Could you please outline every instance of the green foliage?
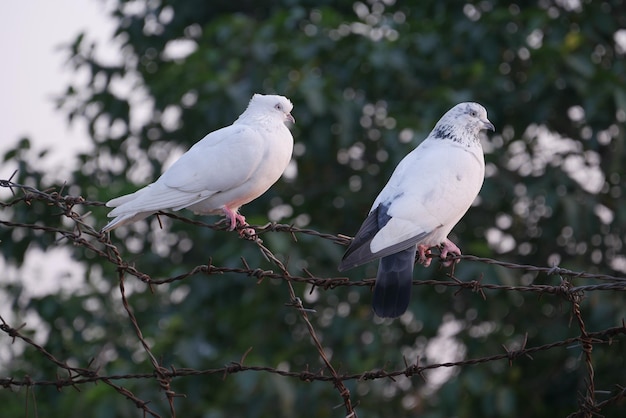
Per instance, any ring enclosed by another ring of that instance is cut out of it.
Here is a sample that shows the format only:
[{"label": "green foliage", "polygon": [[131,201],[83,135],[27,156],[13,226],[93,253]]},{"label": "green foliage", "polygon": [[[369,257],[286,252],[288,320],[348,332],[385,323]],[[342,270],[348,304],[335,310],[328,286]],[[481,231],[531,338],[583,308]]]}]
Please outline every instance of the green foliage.
[{"label": "green foliage", "polygon": [[[616,45],[616,32],[626,26],[624,1],[542,2],[528,6],[497,2],[367,2],[287,0],[271,2],[175,1],[118,1],[113,5],[122,62],[113,65],[99,62],[95,49],[82,34],[66,48],[73,69],[89,73],[87,85],[70,85],[57,103],[70,120],[86,120],[95,149],[78,157],[81,166],[68,181],[74,194],[101,202],[132,191],[156,178],[172,155],[189,147],[207,133],[233,122],[254,92],[283,94],[294,102],[297,177],[281,180],[262,197],[242,208],[251,224],[264,224],[281,204],[290,214],[279,221],[330,233],[354,234],[398,161],[424,138],[441,115],[457,102],[471,100],[484,104],[498,132],[485,141],[487,177],[478,201],[452,233],[464,252],[519,263],[621,275],[626,269],[622,255],[626,207],[622,204],[626,107],[624,45]],[[497,291],[485,295],[416,285],[409,320],[379,323],[371,319],[369,288],[318,289],[311,299],[304,285],[295,289],[320,314],[312,318],[342,372],[404,368],[403,355],[427,357],[424,350],[449,319],[460,321],[456,340],[468,359],[502,353],[502,345],[518,347],[525,336],[536,347],[580,334],[570,322],[569,304],[556,297]],[[227,275],[196,276],[153,290],[129,278],[130,302],[142,330],[165,365],[209,370],[237,360],[252,346],[245,364],[317,370],[322,366],[295,311],[283,305],[289,301],[285,283]],[[576,410],[586,375],[580,348],[559,348],[507,364],[501,361],[458,369],[441,387],[433,389],[418,378],[397,384],[380,380],[349,383],[357,409],[363,416],[488,417],[564,416]],[[93,359],[111,374],[152,372],[120,303],[115,266],[68,244],[72,257],[87,266],[83,286],[73,294],[20,298],[21,285],[3,289],[15,297],[11,309],[18,323],[28,313],[39,315],[47,350],[84,366]],[[340,399],[332,384],[313,383],[253,372],[228,376],[200,376],[173,380],[173,389],[188,396],[175,402],[178,416],[320,417],[341,416]],[[151,219],[111,234],[127,259],[153,278],[172,277],[212,260],[214,265],[240,267],[242,256],[251,266],[272,269],[253,244],[227,232],[213,231],[166,219],[164,231]],[[138,417],[138,409],[104,384],[72,390],[32,389],[39,416]],[[284,260],[295,275],[307,268],[319,277],[334,277],[343,248],[315,237],[264,234],[265,245]],[[582,303],[589,331],[618,326],[625,316],[623,293],[593,293]],[[43,232],[26,233],[0,228],[1,251],[8,265],[20,267],[28,251],[67,244]],[[557,278],[521,273],[476,263],[460,263],[454,273],[460,279],[502,284],[554,283]],[[623,381],[624,359],[609,345],[595,350],[596,390],[611,390]],[[15,354],[4,375],[53,380],[58,369],[29,348]],[[20,162],[16,182],[42,188],[47,186],[25,139],[3,159]],[[154,379],[121,383],[164,416],[170,410]],[[7,212],[13,222],[60,225],[58,212],[39,202],[26,211]],[[2,390],[0,398],[14,416],[25,416],[23,405],[33,394]],[[446,274],[435,266],[415,272],[418,279],[438,279]],[[349,272],[350,278],[374,277],[375,264]],[[106,209],[93,208],[93,222],[104,226]],[[191,53],[177,57],[175,44],[191,46]],[[601,411],[606,416],[619,416],[618,406]]]}]

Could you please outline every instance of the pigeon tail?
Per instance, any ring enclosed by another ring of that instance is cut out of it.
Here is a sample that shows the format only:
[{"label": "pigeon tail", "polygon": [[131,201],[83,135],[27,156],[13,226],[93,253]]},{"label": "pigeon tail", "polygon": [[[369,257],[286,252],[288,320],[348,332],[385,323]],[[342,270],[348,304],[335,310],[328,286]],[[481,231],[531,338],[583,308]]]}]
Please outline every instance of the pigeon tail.
[{"label": "pigeon tail", "polygon": [[377,316],[382,317],[396,318],[403,314],[407,309],[409,304],[410,298],[413,275],[413,270],[416,252],[416,245],[392,255],[381,258],[374,290],[372,306]]},{"label": "pigeon tail", "polygon": [[120,215],[116,217],[112,220],[103,228],[102,228],[101,232],[105,233],[110,231],[121,226],[141,220],[146,218],[152,214],[152,212],[141,212],[139,213],[131,213]]}]

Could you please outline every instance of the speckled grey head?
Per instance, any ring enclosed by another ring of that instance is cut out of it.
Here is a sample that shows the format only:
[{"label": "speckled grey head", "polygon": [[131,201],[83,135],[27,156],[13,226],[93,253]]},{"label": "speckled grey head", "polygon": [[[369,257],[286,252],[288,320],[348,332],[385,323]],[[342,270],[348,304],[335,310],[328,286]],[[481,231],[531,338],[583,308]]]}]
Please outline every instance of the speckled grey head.
[{"label": "speckled grey head", "polygon": [[480,131],[486,129],[495,131],[494,125],[488,120],[486,109],[480,104],[473,102],[465,102],[456,105],[447,112],[438,122],[430,135],[433,139],[449,140],[468,145],[474,143],[478,143],[478,135]]}]

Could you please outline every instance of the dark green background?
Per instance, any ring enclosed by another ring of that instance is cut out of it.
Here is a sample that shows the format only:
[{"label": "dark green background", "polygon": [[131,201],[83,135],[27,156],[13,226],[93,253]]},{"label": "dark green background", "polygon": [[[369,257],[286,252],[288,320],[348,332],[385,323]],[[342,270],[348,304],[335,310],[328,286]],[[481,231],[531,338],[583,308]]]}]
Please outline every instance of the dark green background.
[{"label": "dark green background", "polygon": [[[96,59],[98,48],[81,37],[71,42],[64,52],[69,56],[69,70],[88,73],[88,84],[77,82],[58,96],[60,113],[88,122],[95,152],[78,156],[80,168],[67,181],[70,193],[102,202],[153,181],[173,150],[185,150],[208,132],[229,124],[241,113],[253,93],[278,93],[291,98],[297,123],[292,129],[296,143],[297,178],[280,181],[263,196],[242,209],[250,224],[266,224],[270,210],[284,204],[293,214],[279,221],[334,234],[354,234],[398,161],[424,138],[442,114],[454,104],[468,100],[481,102],[498,130],[485,141],[487,175],[478,203],[462,220],[450,236],[465,253],[525,264],[622,275],[625,208],[623,204],[626,85],[625,51],[616,46],[615,32],[626,26],[626,7],[622,1],[346,2],[346,1],[149,1],[143,9],[118,0],[114,12],[122,65],[107,65]],[[420,352],[423,363],[425,346],[441,331],[441,324],[454,318],[460,326],[456,343],[463,344],[466,359],[503,353],[502,345],[518,348],[526,333],[532,347],[579,335],[569,304],[560,297],[516,292],[488,291],[486,301],[477,293],[416,286],[410,308],[414,320],[381,323],[372,319],[368,287],[319,290],[318,300],[305,302],[319,313],[311,317],[341,371],[357,373],[385,366],[388,369],[404,368],[403,356]],[[198,369],[218,368],[238,359],[250,346],[249,365],[288,366],[291,371],[322,367],[305,329],[288,302],[286,284],[277,280],[260,284],[240,275],[195,276],[151,292],[135,280],[127,285],[134,290],[130,299],[144,334],[163,364]],[[360,417],[564,417],[578,409],[578,398],[586,386],[580,347],[557,348],[519,359],[510,368],[505,360],[454,370],[454,375],[440,389],[430,390],[421,378],[348,382]],[[20,266],[29,247],[68,246],[75,258],[86,264],[84,286],[76,294],[20,299],[21,287],[13,285],[3,289],[13,296],[17,326],[29,312],[37,312],[49,331],[45,347],[59,358],[84,366],[105,351],[113,357],[102,366],[107,375],[151,372],[126,315],[121,310],[115,268],[80,248],[41,233],[15,233],[9,228],[0,228],[2,255],[12,266]],[[176,378],[171,387],[187,396],[176,401],[177,417],[343,417],[342,401],[331,383],[312,383],[261,373],[241,373],[223,380],[220,375]],[[252,267],[275,268],[258,254],[257,247],[233,234],[168,221],[166,232],[150,232],[145,223],[115,232],[112,237],[125,258],[156,279],[189,271],[210,258],[218,266],[240,267],[242,255]],[[138,417],[142,412],[107,385],[81,385],[80,391],[52,387],[35,389],[38,417]],[[266,233],[265,243],[275,254],[288,261],[294,275],[306,266],[317,277],[338,277],[336,269],[344,248],[319,238],[299,235],[295,245],[288,233]],[[589,332],[618,326],[626,315],[623,292],[590,292],[583,303],[583,317]],[[595,389],[610,391],[625,383],[625,338],[594,347]],[[535,275],[466,261],[457,265],[456,276],[465,281],[482,278],[485,284],[559,284],[558,276]],[[54,380],[58,370],[33,349],[16,353],[1,377]],[[26,139],[4,159],[20,163],[16,181],[45,188],[44,174]],[[2,210],[2,220],[59,225],[58,209],[36,202],[27,210]],[[118,381],[164,416],[170,412],[155,380]],[[4,416],[34,416],[32,396],[25,391],[0,390]],[[151,109],[149,122],[130,127],[130,105],[114,86],[122,79],[131,80],[134,97]],[[170,60],[162,51],[174,39],[190,39],[198,45],[189,57]],[[428,269],[416,267],[416,279],[445,279],[436,262]],[[347,273],[353,280],[374,277],[375,263]],[[100,228],[106,222],[106,209],[95,207],[89,221]],[[606,417],[623,416],[624,402],[601,410]],[[162,116],[180,111],[180,124],[167,124]],[[302,297],[308,293],[304,284],[295,288]],[[154,217],[148,219],[151,230],[158,231]],[[11,339],[0,337],[1,346],[9,347]]]}]

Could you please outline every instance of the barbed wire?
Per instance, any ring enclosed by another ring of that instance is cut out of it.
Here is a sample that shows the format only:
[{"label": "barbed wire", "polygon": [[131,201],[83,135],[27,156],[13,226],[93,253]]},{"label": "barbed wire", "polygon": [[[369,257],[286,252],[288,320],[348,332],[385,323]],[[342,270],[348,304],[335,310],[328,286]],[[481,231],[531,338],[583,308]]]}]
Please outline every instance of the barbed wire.
[{"label": "barbed wire", "polygon": [[[0,187],[11,190],[13,198],[0,204],[0,209],[22,205],[31,206],[34,202],[41,201],[60,210],[58,216],[70,219],[74,225],[70,228],[0,220],[0,225],[10,228],[20,228],[47,233],[81,247],[116,266],[122,304],[138,340],[149,359],[153,369],[153,373],[114,375],[104,375],[90,364],[85,368],[70,366],[20,331],[24,325],[15,327],[0,316],[0,329],[14,341],[18,339],[34,349],[50,362],[67,372],[66,378],[58,376],[53,380],[34,380],[30,378],[0,378],[0,386],[7,389],[15,387],[53,386],[58,389],[96,382],[103,382],[132,402],[148,416],[161,417],[155,410],[125,387],[115,382],[132,379],[155,379],[167,398],[171,416],[176,417],[174,398],[186,396],[176,393],[170,386],[172,378],[202,375],[228,375],[245,372],[259,372],[279,375],[307,382],[319,381],[332,383],[342,400],[346,417],[358,417],[350,392],[343,382],[420,376],[424,379],[424,372],[431,369],[467,366],[503,360],[510,363],[523,356],[531,358],[533,354],[559,347],[577,345],[582,349],[586,369],[585,390],[579,397],[578,409],[567,417],[586,417],[599,416],[603,408],[626,398],[626,388],[618,384],[605,395],[609,397],[600,402],[596,400],[595,375],[593,364],[593,346],[601,344],[612,344],[615,338],[626,337],[626,323],[600,331],[588,332],[582,317],[580,302],[587,291],[626,291],[626,277],[569,270],[557,266],[547,267],[519,264],[469,255],[449,256],[450,260],[456,259],[496,266],[503,268],[560,277],[558,285],[533,284],[515,286],[492,283],[482,283],[481,279],[463,281],[455,277],[454,270],[446,274],[448,280],[414,280],[414,286],[442,286],[475,292],[486,298],[486,290],[526,292],[559,296],[568,302],[580,334],[574,337],[538,346],[527,346],[527,335],[519,349],[510,350],[503,345],[503,352],[483,357],[452,362],[420,365],[420,357],[410,362],[405,358],[405,368],[393,370],[383,368],[355,373],[339,372],[327,356],[316,330],[309,318],[310,310],[305,307],[294,291],[293,283],[305,283],[324,290],[347,286],[373,286],[374,279],[351,280],[346,277],[318,277],[305,268],[302,275],[291,274],[282,261],[263,244],[262,235],[270,233],[288,233],[295,243],[298,235],[308,235],[344,246],[350,242],[350,236],[330,234],[274,222],[250,227],[256,232],[243,237],[254,242],[262,255],[275,266],[277,271],[251,267],[245,257],[241,258],[242,267],[226,267],[213,265],[211,260],[179,275],[162,279],[155,279],[125,260],[108,235],[96,229],[85,220],[90,213],[79,214],[75,207],[104,206],[103,202],[86,200],[82,197],[63,194],[63,188],[42,190],[29,186],[15,183],[9,180],[0,180]],[[318,370],[287,371],[267,366],[244,365],[251,348],[242,354],[240,360],[223,367],[203,370],[184,368],[165,368],[153,353],[150,345],[144,337],[140,325],[126,296],[125,282],[132,276],[151,287],[181,281],[198,274],[211,275],[224,273],[239,274],[260,282],[266,279],[277,279],[286,282],[291,307],[297,311],[323,364]],[[226,230],[229,226],[223,221],[211,224],[170,213],[158,211],[158,215],[204,228]],[[586,279],[601,282],[574,286],[572,279]]]}]

